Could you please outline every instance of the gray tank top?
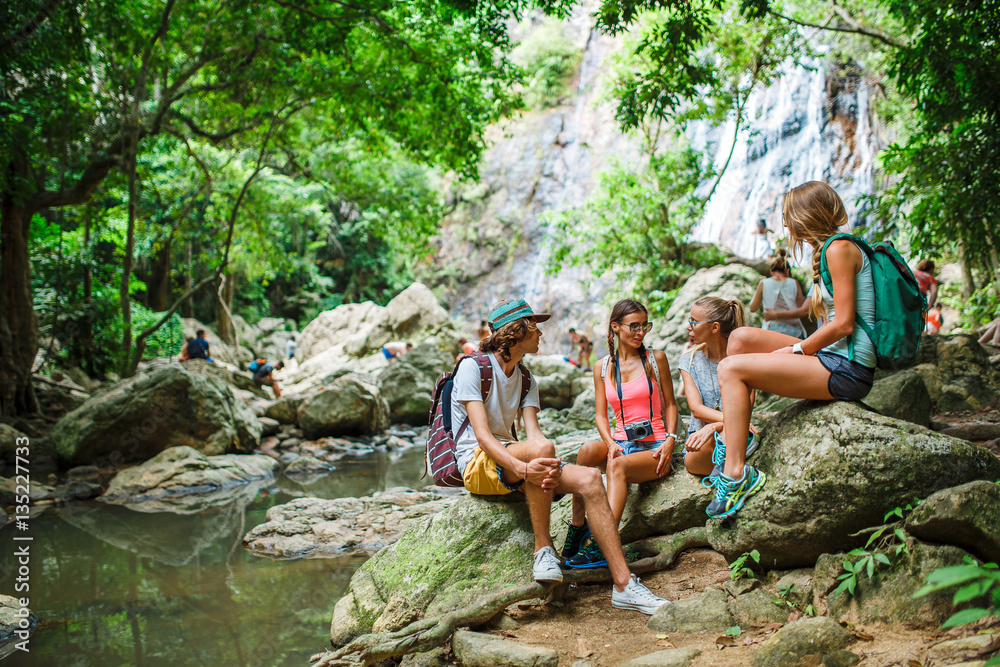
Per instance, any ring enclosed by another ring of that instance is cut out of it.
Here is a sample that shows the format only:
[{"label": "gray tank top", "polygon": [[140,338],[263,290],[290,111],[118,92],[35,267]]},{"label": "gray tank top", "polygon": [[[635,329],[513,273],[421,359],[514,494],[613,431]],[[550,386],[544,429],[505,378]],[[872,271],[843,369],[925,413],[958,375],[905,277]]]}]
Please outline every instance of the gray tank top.
[{"label": "gray tank top", "polygon": [[[862,250],[863,266],[855,276],[855,303],[856,311],[868,325],[874,328],[875,314],[875,296],[871,266],[866,254]],[[876,352],[873,342],[855,320],[852,337],[854,348],[854,361],[870,368],[875,368],[877,364]],[[821,351],[835,354],[850,359],[848,337],[844,337]],[[820,284],[822,298],[827,311],[827,322],[833,321],[835,313],[833,298],[821,279]]]}]

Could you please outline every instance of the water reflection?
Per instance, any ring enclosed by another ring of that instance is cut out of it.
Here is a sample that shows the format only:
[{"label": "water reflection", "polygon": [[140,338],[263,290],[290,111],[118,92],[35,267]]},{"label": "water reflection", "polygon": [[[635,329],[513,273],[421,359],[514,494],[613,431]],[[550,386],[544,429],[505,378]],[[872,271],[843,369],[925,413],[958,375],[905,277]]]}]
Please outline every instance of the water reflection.
[{"label": "water reflection", "polygon": [[[239,545],[242,534],[263,521],[267,508],[303,494],[327,498],[367,495],[393,486],[417,486],[422,469],[422,451],[411,450],[395,457],[381,452],[360,459],[339,462],[336,472],[307,486],[285,479],[249,494],[237,494],[228,501],[195,514],[145,513],[98,503],[82,503],[32,519],[31,606],[42,622],[31,641],[32,654],[15,654],[2,663],[8,665],[103,667],[117,665],[216,665],[275,666],[308,664],[308,656],[327,646],[331,611],[365,556],[279,562],[252,557]],[[4,565],[10,566],[12,526],[0,530]],[[14,581],[8,567],[0,568],[0,592],[14,594]]]}]

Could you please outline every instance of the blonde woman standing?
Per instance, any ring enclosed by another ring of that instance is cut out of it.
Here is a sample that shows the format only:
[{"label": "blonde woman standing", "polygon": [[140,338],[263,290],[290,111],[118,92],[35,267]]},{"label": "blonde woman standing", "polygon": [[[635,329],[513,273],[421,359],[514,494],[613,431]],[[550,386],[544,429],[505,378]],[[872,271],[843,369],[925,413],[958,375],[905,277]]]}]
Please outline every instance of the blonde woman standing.
[{"label": "blonde woman standing", "polygon": [[779,248],[770,267],[771,277],[761,280],[749,305],[749,311],[754,312],[764,309],[764,322],[763,329],[787,334],[803,340],[807,334],[799,317],[789,317],[785,320],[774,317],[774,311],[792,311],[804,303],[805,299],[798,281],[791,278],[791,270],[787,260],[785,249]]},{"label": "blonde woman standing", "polygon": [[[716,488],[716,497],[707,509],[708,516],[720,518],[731,516],[741,509],[747,497],[759,490],[766,481],[765,475],[745,463],[746,449],[743,445],[748,434],[751,410],[751,392],[756,389],[786,397],[825,400],[859,400],[868,394],[873,383],[876,354],[875,345],[855,320],[857,315],[870,327],[874,327],[875,301],[872,268],[865,253],[850,239],[842,238],[825,245],[848,221],[843,201],[827,183],[812,181],[799,186],[786,193],[783,200],[783,217],[791,243],[798,247],[807,242],[813,250],[813,282],[811,313],[826,322],[804,341],[779,332],[746,327],[735,330],[729,340],[727,358],[721,361],[718,368],[727,445],[724,469]],[[820,279],[820,264],[824,254],[831,278],[832,295]]]}]

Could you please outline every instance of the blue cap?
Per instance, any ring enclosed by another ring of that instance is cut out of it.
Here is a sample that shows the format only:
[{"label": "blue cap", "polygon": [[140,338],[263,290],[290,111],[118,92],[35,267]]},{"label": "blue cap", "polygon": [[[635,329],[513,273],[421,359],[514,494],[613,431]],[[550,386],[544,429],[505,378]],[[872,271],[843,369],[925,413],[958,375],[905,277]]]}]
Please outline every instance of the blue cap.
[{"label": "blue cap", "polygon": [[488,322],[491,331],[494,332],[505,325],[523,318],[531,319],[537,322],[544,322],[550,318],[550,314],[545,313],[535,314],[527,303],[523,300],[504,300],[495,306],[490,314]]}]

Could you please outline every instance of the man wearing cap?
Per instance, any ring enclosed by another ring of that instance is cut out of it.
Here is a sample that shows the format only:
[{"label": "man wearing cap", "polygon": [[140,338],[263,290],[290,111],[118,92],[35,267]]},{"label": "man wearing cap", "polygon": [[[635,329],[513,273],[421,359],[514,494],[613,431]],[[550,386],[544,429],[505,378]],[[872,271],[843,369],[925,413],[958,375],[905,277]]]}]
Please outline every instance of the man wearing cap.
[{"label": "man wearing cap", "polygon": [[[523,492],[527,502],[535,540],[533,574],[535,581],[562,581],[563,576],[550,534],[550,517],[553,494],[578,494],[583,497],[591,531],[606,557],[614,583],[612,602],[614,607],[637,610],[650,614],[667,601],[652,594],[628,569],[600,473],[597,469],[565,464],[556,457],[554,444],[541,433],[537,417],[539,404],[537,384],[532,377],[527,395],[520,401],[522,386],[521,360],[527,353],[537,353],[541,336],[538,324],[549,319],[549,314],[535,314],[524,300],[505,300],[496,305],[490,313],[488,324],[491,334],[481,342],[481,350],[489,355],[493,371],[492,387],[484,402],[481,390],[480,368],[472,358],[461,362],[455,374],[451,401],[452,421],[460,424],[468,417],[470,427],[456,437],[456,454],[465,486],[472,494],[495,495]],[[525,429],[524,440],[515,441],[511,430],[520,409]]]}]

